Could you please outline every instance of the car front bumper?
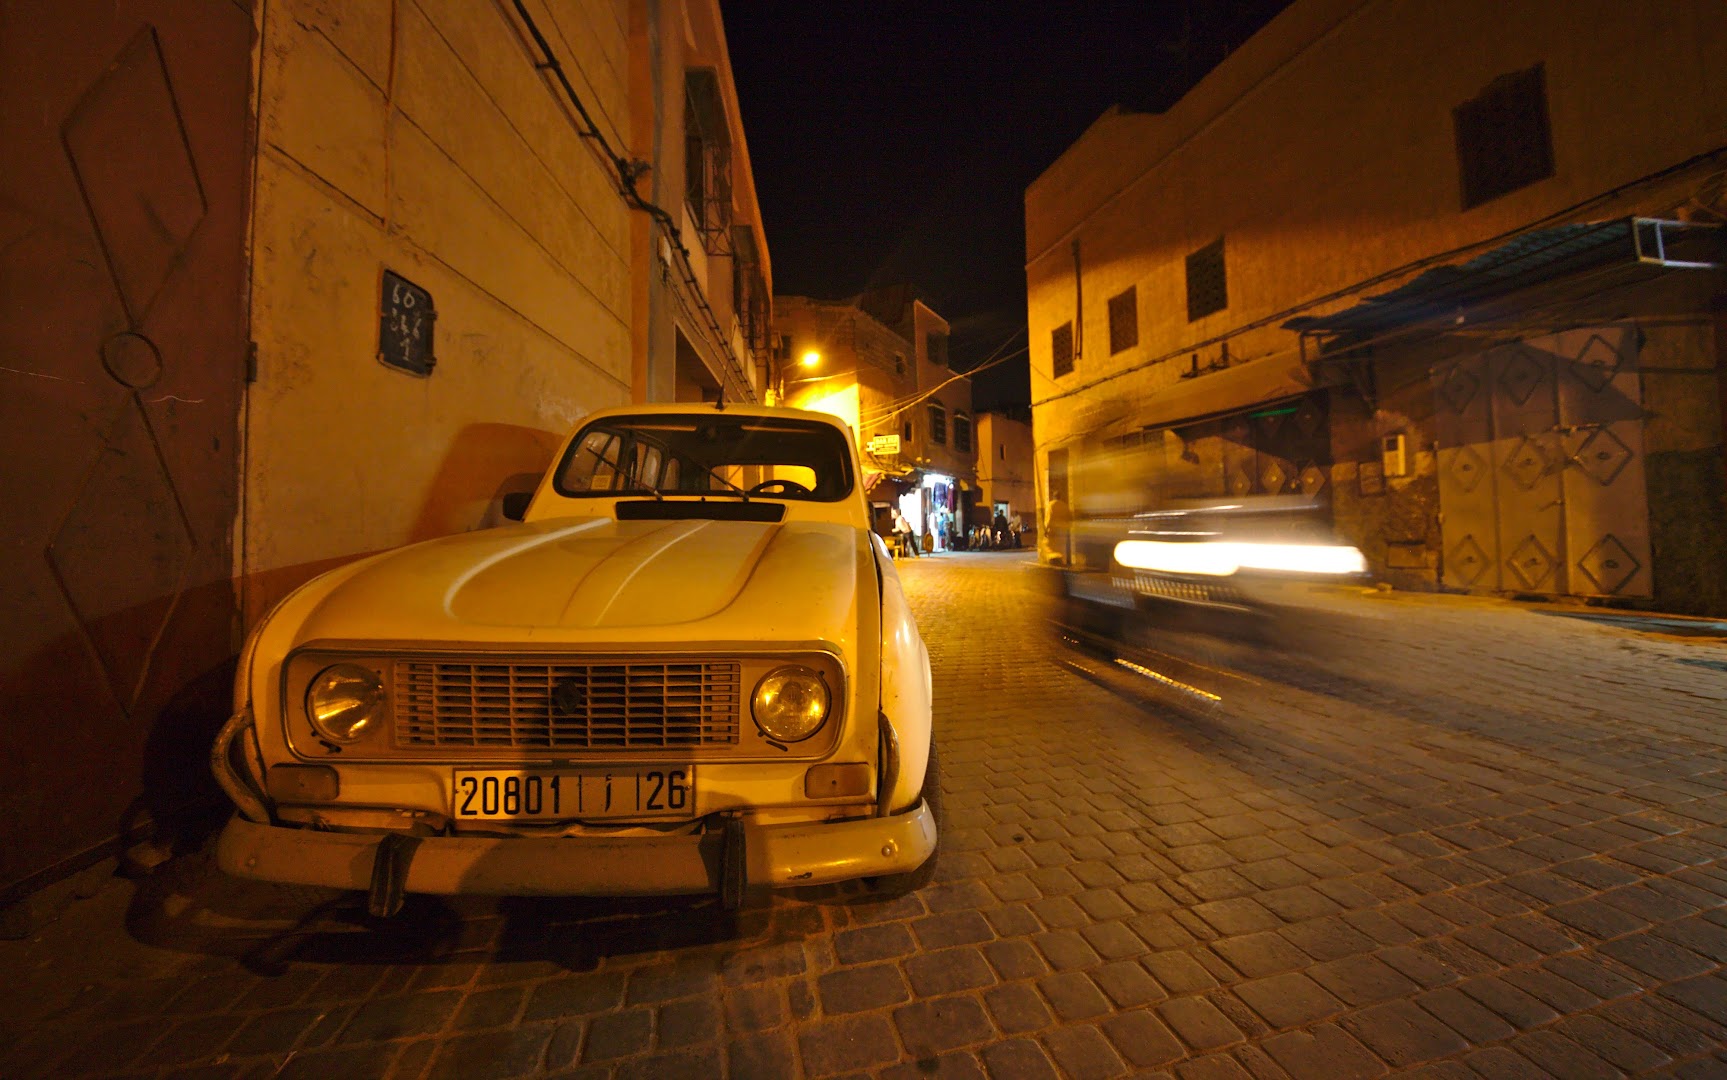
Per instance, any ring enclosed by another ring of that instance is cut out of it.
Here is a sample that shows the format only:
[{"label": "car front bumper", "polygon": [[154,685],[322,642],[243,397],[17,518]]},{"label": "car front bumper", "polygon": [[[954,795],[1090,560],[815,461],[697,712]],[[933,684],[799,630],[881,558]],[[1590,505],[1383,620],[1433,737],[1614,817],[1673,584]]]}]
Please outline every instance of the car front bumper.
[{"label": "car front bumper", "polygon": [[[402,891],[429,894],[642,896],[718,892],[726,876],[725,847],[720,832],[660,837],[414,837]],[[766,825],[743,821],[743,879],[748,886],[784,887],[819,884],[908,872],[922,865],[936,850],[936,827],[928,803],[920,802],[915,808],[897,815],[828,822],[798,822]],[[218,865],[234,876],[260,880],[361,890],[371,888],[383,835],[263,824],[235,815],[222,833],[217,846]]]}]

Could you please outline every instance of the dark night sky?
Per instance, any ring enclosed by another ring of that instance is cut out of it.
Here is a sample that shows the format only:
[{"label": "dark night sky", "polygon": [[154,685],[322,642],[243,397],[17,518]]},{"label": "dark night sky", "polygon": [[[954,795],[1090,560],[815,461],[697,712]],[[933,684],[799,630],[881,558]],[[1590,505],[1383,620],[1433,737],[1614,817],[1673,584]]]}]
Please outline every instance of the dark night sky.
[{"label": "dark night sky", "polygon": [[[1165,108],[1285,5],[1281,0],[1173,0],[1167,3],[813,3],[808,0],[731,0],[722,7],[750,155],[773,264],[776,293],[839,298],[873,286],[909,280],[952,325],[955,366],[972,367],[1012,337],[1009,350],[1024,346],[1023,189],[1113,103],[1147,111]],[[978,377],[974,395],[980,409],[1029,401],[1029,382],[1023,356]]]}]

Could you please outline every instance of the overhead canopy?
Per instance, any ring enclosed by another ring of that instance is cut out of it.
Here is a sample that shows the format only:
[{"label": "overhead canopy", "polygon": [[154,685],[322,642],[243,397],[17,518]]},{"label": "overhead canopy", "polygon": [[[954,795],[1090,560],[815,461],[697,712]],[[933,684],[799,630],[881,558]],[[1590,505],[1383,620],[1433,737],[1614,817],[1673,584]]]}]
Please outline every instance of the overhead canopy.
[{"label": "overhead canopy", "polygon": [[1287,329],[1328,339],[1327,349],[1349,348],[1366,340],[1423,328],[1440,330],[1488,322],[1526,309],[1537,292],[1544,304],[1584,299],[1611,289],[1646,281],[1673,271],[1718,268],[1722,260],[1722,231],[1719,226],[1644,218],[1625,218],[1603,222],[1575,223],[1527,232],[1464,263],[1431,268],[1400,287],[1327,315],[1297,317],[1282,324]]}]

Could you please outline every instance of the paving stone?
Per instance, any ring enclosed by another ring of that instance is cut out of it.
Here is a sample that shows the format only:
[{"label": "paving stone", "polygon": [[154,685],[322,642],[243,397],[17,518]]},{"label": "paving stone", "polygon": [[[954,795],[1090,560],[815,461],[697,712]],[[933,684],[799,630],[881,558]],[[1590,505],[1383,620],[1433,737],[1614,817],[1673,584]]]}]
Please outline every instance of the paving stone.
[{"label": "paving stone", "polygon": [[542,1055],[553,1033],[550,1024],[535,1027],[460,1035],[443,1042],[437,1049],[431,1065],[430,1080],[495,1080],[526,1075],[539,1069]]},{"label": "paving stone", "polygon": [[893,1028],[886,1018],[877,1013],[827,1021],[802,1029],[797,1036],[806,1074],[813,1077],[836,1075],[852,1069],[897,1061],[901,1053]]},{"label": "paving stone", "polygon": [[526,989],[519,987],[507,986],[487,990],[472,992],[465,997],[456,1013],[452,1026],[455,1030],[469,1030],[504,1026],[512,1022],[518,1013],[526,996]]},{"label": "paving stone", "polygon": [[962,990],[991,985],[996,979],[982,952],[973,947],[962,947],[917,955],[903,963],[906,976],[915,994],[921,997],[937,996]]},{"label": "paving stone", "polygon": [[1518,1028],[1527,1029],[1552,1021],[1558,1015],[1551,1007],[1496,977],[1483,976],[1460,983],[1460,990]]},{"label": "paving stone", "polygon": [[455,1012],[464,996],[459,991],[434,991],[373,1000],[362,1005],[341,1032],[339,1042],[346,1043],[381,1041],[433,1033],[442,1028]]},{"label": "paving stone", "polygon": [[1244,1034],[1217,1007],[1203,997],[1190,996],[1171,999],[1154,1006],[1161,1019],[1190,1046],[1200,1050],[1216,1049],[1240,1041]]},{"label": "paving stone", "polygon": [[669,1003],[660,1008],[656,1021],[656,1046],[663,1051],[713,1042],[720,1034],[723,1019],[718,1003],[707,999],[691,999]]},{"label": "paving stone", "polygon": [[385,1075],[399,1050],[397,1044],[374,1044],[315,1051],[294,1055],[273,1075],[279,1080],[329,1080],[333,1077],[372,1077]]},{"label": "paving stone", "polygon": [[1028,1039],[1019,1039],[994,1043],[983,1048],[981,1055],[988,1074],[994,1080],[1058,1080],[1058,1075],[1044,1048],[1038,1042]]},{"label": "paving stone", "polygon": [[1222,939],[1212,944],[1215,951],[1239,971],[1250,978],[1259,978],[1308,966],[1312,961],[1307,955],[1276,933],[1263,932],[1244,936]]},{"label": "paving stone", "polygon": [[910,996],[899,968],[892,964],[877,964],[845,969],[828,973],[817,980],[818,991],[824,1012],[831,1015],[868,1011],[907,1000]]},{"label": "paving stone", "polygon": [[1028,941],[1002,941],[998,940],[984,946],[983,953],[1001,979],[1010,980],[1036,977],[1049,971],[1049,967],[1043,958]]},{"label": "paving stone", "polygon": [[1416,991],[1416,984],[1393,968],[1370,954],[1347,957],[1312,967],[1308,972],[1311,977],[1340,999],[1352,1005],[1359,1006],[1407,995]]},{"label": "paving stone", "polygon": [[1618,1069],[1573,1041],[1551,1030],[1540,1030],[1519,1035],[1507,1043],[1507,1047],[1527,1058],[1552,1075],[1585,1080],[1614,1078],[1623,1075]]},{"label": "paving stone", "polygon": [[780,1030],[733,1037],[726,1047],[727,1076],[765,1080],[795,1080],[801,1075],[796,1054],[796,1048],[789,1033]]},{"label": "paving stone", "polygon": [[1072,930],[1055,930],[1036,935],[1032,940],[1052,969],[1061,970],[1091,967],[1101,961],[1098,953],[1082,935]]},{"label": "paving stone", "polygon": [[1041,1037],[1050,1055],[1068,1075],[1076,1080],[1103,1080],[1124,1074],[1125,1067],[1119,1055],[1096,1027],[1079,1025],[1054,1029]]},{"label": "paving stone", "polygon": [[1433,1015],[1471,1044],[1481,1045],[1491,1043],[1515,1034],[1516,1028],[1506,1020],[1473,998],[1454,988],[1445,988],[1423,994],[1414,999],[1418,1005]]},{"label": "paving stone", "polygon": [[893,1010],[894,1021],[907,1052],[913,1057],[922,1058],[967,1045],[985,1042],[994,1032],[981,1003],[975,997],[958,996],[913,1002]]},{"label": "paving stone", "polygon": [[575,975],[539,984],[532,990],[523,1019],[529,1021],[596,1014],[615,1007],[622,1002],[625,982],[623,975],[614,973]]},{"label": "paving stone", "polygon": [[960,911],[913,920],[912,929],[922,947],[927,950],[988,941],[994,938],[994,932],[980,913],[975,911]]},{"label": "paving stone", "polygon": [[1344,1011],[1344,1004],[1306,974],[1297,971],[1239,984],[1233,987],[1234,992],[1274,1028],[1289,1028],[1302,1026]]},{"label": "paving stone", "polygon": [[1079,972],[1066,972],[1046,976],[1036,981],[1039,989],[1057,1015],[1067,1021],[1082,1020],[1111,1012],[1110,1002],[1087,974]]},{"label": "paving stone", "polygon": [[1002,1032],[1010,1035],[1039,1030],[1051,1023],[1051,1015],[1043,1000],[1032,986],[1026,983],[1014,983],[990,989],[984,993],[984,1001],[991,1015]]},{"label": "paving stone", "polygon": [[1126,1062],[1138,1068],[1149,1068],[1168,1064],[1184,1057],[1186,1052],[1179,1041],[1150,1009],[1135,1009],[1115,1015],[1101,1023],[1102,1030]]},{"label": "paving stone", "polygon": [[1453,1029],[1409,1001],[1390,1001],[1355,1012],[1338,1021],[1342,1027],[1381,1058],[1399,1068],[1450,1056],[1467,1048],[1470,1044]]},{"label": "paving stone", "polygon": [[636,1054],[648,1048],[652,1033],[653,1018],[651,1010],[644,1008],[633,1008],[618,1012],[610,1013],[594,1018],[588,1025],[582,1056],[583,1062],[607,1061]]},{"label": "paving stone", "polygon": [[743,1032],[770,1030],[785,1024],[786,1012],[781,992],[777,987],[759,986],[728,990],[723,996],[726,1024],[729,1030]]},{"label": "paving stone", "polygon": [[1205,967],[1186,952],[1165,951],[1150,954],[1142,959],[1142,963],[1159,983],[1171,994],[1182,994],[1209,989],[1218,985],[1218,981]]},{"label": "paving stone", "polygon": [[1103,965],[1089,973],[1091,978],[1117,1008],[1129,1008],[1164,999],[1168,995],[1140,963],[1124,960]]},{"label": "paving stone", "polygon": [[1308,1031],[1288,1032],[1267,1038],[1260,1046],[1295,1080],[1367,1080],[1387,1074],[1387,1066],[1335,1024],[1321,1024]]},{"label": "paving stone", "polygon": [[1659,981],[1674,981],[1702,974],[1715,968],[1715,963],[1653,933],[1638,933],[1627,937],[1602,943],[1597,951]]},{"label": "paving stone", "polygon": [[908,927],[902,923],[888,923],[841,931],[834,936],[834,952],[842,964],[854,964],[891,959],[910,954],[916,947]]},{"label": "paving stone", "polygon": [[1562,1018],[1554,1025],[1554,1029],[1627,1073],[1642,1073],[1664,1066],[1672,1060],[1668,1054],[1652,1044],[1619,1026],[1594,1015],[1585,1014]]}]

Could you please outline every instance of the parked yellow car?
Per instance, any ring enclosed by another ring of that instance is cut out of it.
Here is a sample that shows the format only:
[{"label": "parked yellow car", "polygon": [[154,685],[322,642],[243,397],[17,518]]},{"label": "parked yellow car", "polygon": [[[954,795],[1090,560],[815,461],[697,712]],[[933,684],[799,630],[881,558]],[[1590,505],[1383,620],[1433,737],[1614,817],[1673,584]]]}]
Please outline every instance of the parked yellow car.
[{"label": "parked yellow car", "polygon": [[887,892],[918,888],[933,874],[940,804],[928,658],[890,557],[871,530],[853,439],[841,422],[823,414],[762,407],[667,404],[604,410],[585,419],[530,498],[505,508],[519,523],[438,539],[365,558],[316,578],[286,599],[253,631],[241,657],[233,714],[213,749],[214,772],[239,809],[218,842],[219,865],[242,878],[370,890],[373,913],[392,914],[405,892],[540,895],[717,894],[736,907],[749,889],[872,879]]}]

